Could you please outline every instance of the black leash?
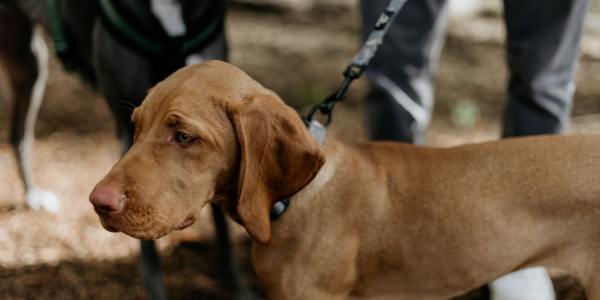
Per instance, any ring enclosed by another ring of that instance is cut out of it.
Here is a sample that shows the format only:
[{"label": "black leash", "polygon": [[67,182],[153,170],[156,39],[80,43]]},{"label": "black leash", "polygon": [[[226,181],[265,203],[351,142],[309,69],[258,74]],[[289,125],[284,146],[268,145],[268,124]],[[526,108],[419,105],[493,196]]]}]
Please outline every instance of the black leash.
[{"label": "black leash", "polygon": [[[344,79],[338,88],[337,91],[318,104],[314,105],[303,119],[309,131],[319,144],[323,144],[325,137],[326,129],[330,124],[332,120],[332,114],[336,103],[345,100],[347,92],[352,82],[356,79],[360,77],[369,64],[376,52],[395,17],[407,0],[391,0],[378,19],[372,31],[367,38],[359,51],[354,57],[343,73]],[[284,198],[275,203],[270,212],[270,216],[271,220],[275,220],[281,216],[286,210],[289,205],[289,198]],[[315,119],[317,112],[321,114],[325,117],[324,125]]]},{"label": "black leash", "polygon": [[390,26],[390,25],[407,0],[390,0],[389,4],[380,16],[374,26],[373,30],[366,39],[358,53],[354,57],[350,65],[349,64],[343,73],[344,79],[338,88],[337,91],[318,104],[314,105],[304,119],[307,125],[312,123],[317,112],[321,114],[325,117],[324,128],[328,127],[332,120],[332,113],[336,103],[345,100],[347,92],[352,82],[356,79],[360,78],[365,69],[367,68],[372,58],[375,54]]}]

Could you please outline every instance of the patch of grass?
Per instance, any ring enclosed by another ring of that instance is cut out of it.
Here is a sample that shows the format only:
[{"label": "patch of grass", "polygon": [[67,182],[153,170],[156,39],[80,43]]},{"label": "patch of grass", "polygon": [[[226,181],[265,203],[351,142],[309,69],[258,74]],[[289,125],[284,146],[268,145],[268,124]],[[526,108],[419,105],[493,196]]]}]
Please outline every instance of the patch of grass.
[{"label": "patch of grass", "polygon": [[305,84],[297,87],[290,90],[290,94],[288,100],[290,105],[297,107],[304,107],[312,105],[322,101],[329,96],[329,94],[334,92],[334,89],[315,82],[308,82]]}]

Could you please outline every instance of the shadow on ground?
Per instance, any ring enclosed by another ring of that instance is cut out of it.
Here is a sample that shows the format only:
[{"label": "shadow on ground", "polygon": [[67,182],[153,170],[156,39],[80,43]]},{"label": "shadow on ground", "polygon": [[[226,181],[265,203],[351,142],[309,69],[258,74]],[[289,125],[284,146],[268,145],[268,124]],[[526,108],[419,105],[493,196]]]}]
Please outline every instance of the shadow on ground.
[{"label": "shadow on ground", "polygon": [[[138,272],[137,255],[115,260],[68,260],[53,264],[42,264],[12,268],[0,268],[0,298],[25,299],[146,299]],[[216,251],[217,247],[211,242],[187,242],[181,244],[162,256],[164,279],[170,299],[232,299],[231,287],[227,286],[227,275],[220,270],[219,256]],[[262,295],[257,280],[251,271],[246,255],[240,255],[247,281],[256,295]],[[249,241],[238,244],[240,253],[248,253]]]}]

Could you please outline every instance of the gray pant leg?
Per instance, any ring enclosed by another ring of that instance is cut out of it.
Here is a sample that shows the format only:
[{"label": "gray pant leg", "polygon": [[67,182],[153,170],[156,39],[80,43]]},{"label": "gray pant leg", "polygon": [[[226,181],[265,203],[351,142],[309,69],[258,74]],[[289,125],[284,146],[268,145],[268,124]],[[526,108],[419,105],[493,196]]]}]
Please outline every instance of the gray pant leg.
[{"label": "gray pant leg", "polygon": [[590,0],[504,0],[507,35],[507,57],[510,74],[508,86],[508,101],[505,113],[503,136],[516,136],[537,134],[560,133],[565,129],[569,121],[575,85],[574,78],[579,58],[582,29],[586,12],[590,4]]},{"label": "gray pant leg", "polygon": [[[442,46],[447,16],[446,0],[412,0],[407,2],[398,15],[374,58],[365,73],[372,83],[367,99],[365,111],[371,138],[375,140],[397,140],[416,143],[424,143],[426,130],[430,120],[433,104],[433,96],[432,79]],[[364,38],[370,32],[378,17],[389,1],[385,0],[361,0],[361,6]]]}]

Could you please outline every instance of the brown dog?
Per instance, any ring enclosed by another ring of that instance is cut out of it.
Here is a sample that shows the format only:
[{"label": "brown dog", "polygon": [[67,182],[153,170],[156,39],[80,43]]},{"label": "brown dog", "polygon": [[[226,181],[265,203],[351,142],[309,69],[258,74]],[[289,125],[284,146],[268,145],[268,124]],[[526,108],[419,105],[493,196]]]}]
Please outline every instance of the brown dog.
[{"label": "brown dog", "polygon": [[[211,62],[181,69],[152,89],[133,117],[137,131],[134,145],[95,188],[90,197],[104,227],[143,239],[154,239],[193,223],[198,211],[211,200],[220,203],[255,239],[252,252],[253,265],[270,299],[346,299],[349,295],[401,299],[446,299],[478,287],[506,273],[531,266],[539,266],[576,277],[586,289],[589,300],[600,298],[600,136],[586,136],[521,138],[445,149],[422,148],[400,143],[367,143],[347,145],[328,139],[322,148],[316,144],[293,109],[237,68],[222,62]],[[289,208],[279,219],[270,222],[269,212],[275,202],[291,195]]]}]

